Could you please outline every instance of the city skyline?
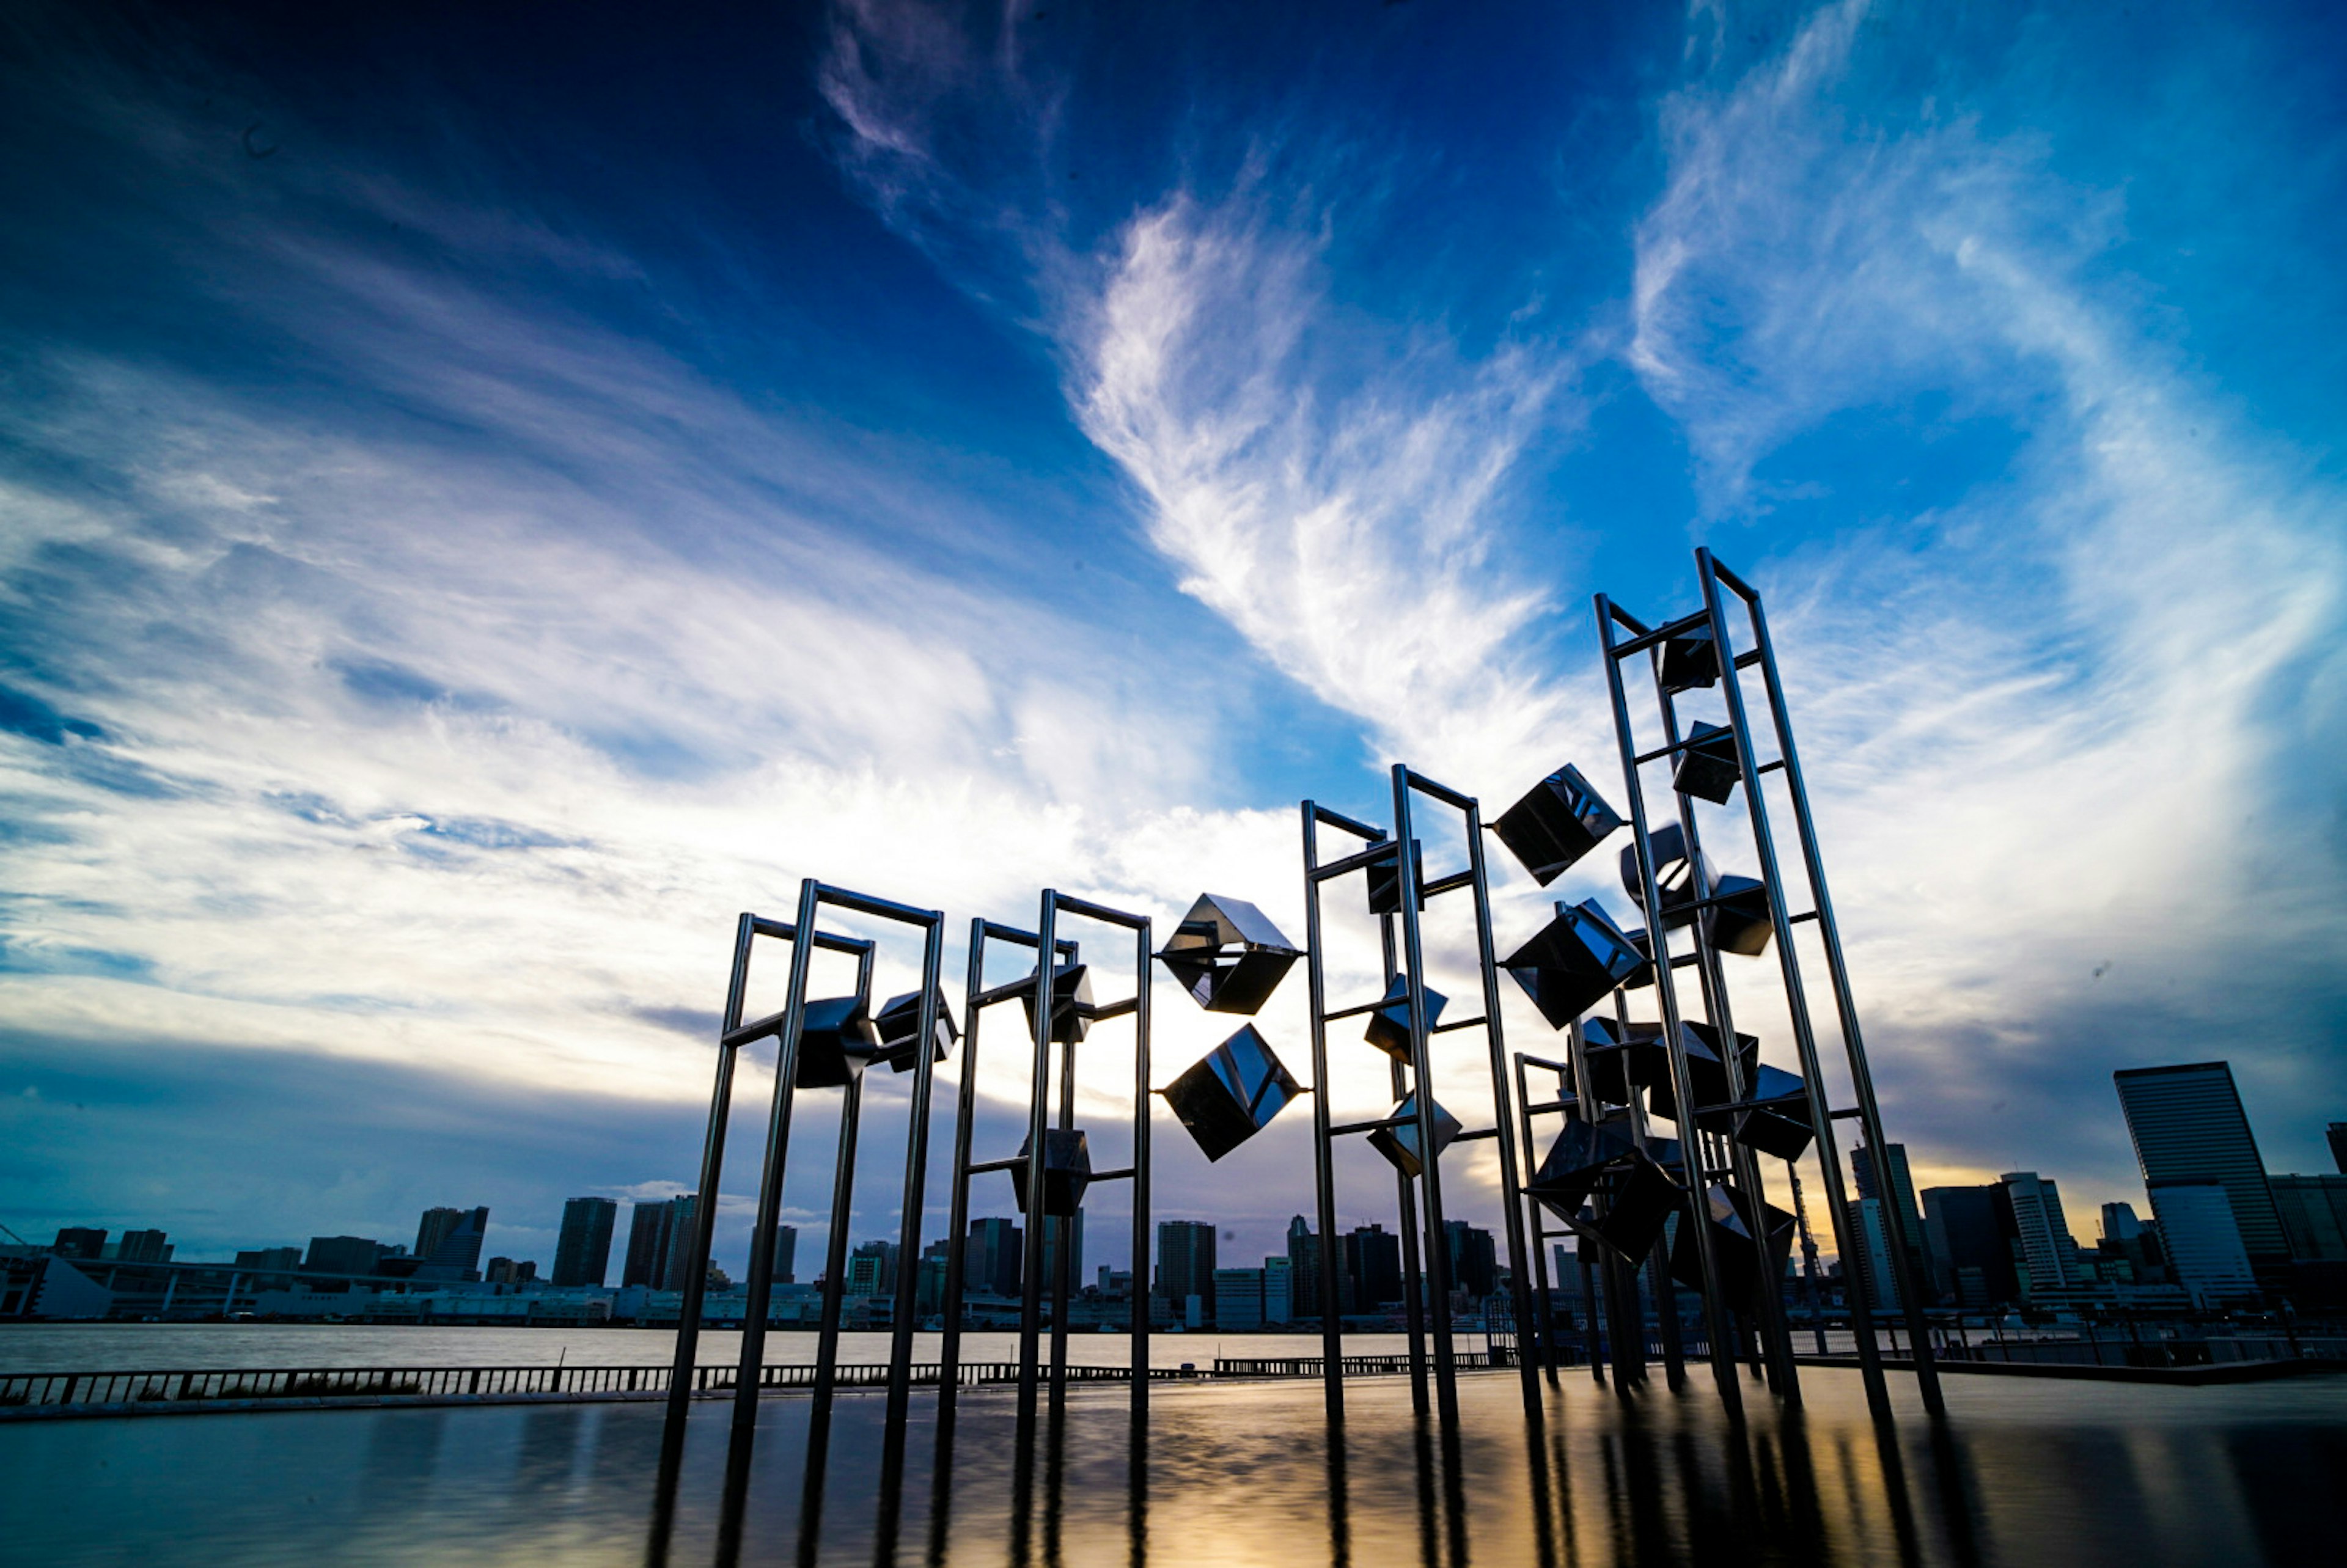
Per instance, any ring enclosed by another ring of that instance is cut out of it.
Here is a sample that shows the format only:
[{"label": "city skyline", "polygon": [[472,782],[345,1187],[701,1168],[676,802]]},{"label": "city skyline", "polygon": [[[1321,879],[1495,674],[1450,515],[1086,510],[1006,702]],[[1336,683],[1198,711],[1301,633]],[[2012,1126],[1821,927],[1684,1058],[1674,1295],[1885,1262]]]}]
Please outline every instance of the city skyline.
[{"label": "city skyline", "polygon": [[[1562,763],[1606,755],[1586,597],[1600,586],[1645,614],[1685,609],[1688,548],[1712,544],[1770,595],[1889,1129],[1918,1192],[2035,1170],[2081,1214],[2143,1196],[2106,1080],[2125,1066],[2226,1055],[2272,1169],[2312,1172],[2347,1092],[2339,781],[2347,760],[2347,498],[2332,450],[2347,391],[2337,203],[2287,171],[2336,167],[2335,16],[1896,15],[1855,0],[1738,14],[1404,6],[1095,18],[1016,5],[997,15],[840,2],[729,34],[586,28],[557,49],[517,19],[385,17],[345,35],[256,15],[130,24],[53,2],[18,7],[1,73],[12,135],[51,152],[0,171],[14,222],[0,241],[0,759],[11,831],[0,844],[0,1225],[153,1226],[213,1253],[304,1233],[373,1235],[456,1198],[526,1222],[510,1250],[552,1266],[566,1200],[666,1198],[691,1180],[734,915],[777,911],[804,875],[948,911],[950,973],[971,916],[1026,926],[1044,885],[1175,920],[1201,891],[1245,899],[1298,935],[1297,799],[1380,819],[1384,764],[1404,758],[1501,807]],[[1162,1174],[1266,1256],[1307,1186],[1295,1112],[1214,1164],[1166,1134]],[[1623,901],[1595,860],[1546,890],[1503,867],[1497,924],[1528,934],[1555,895]],[[1321,1093],[1345,1116],[1387,1111],[1384,1058],[1346,1038]],[[718,1226],[737,1257],[764,1069],[752,1052]],[[1166,991],[1156,1052],[1169,1081],[1225,1032]],[[824,1191],[825,1097],[794,1150],[789,1194]],[[1303,1006],[1292,978],[1260,1016],[1266,1039],[1297,1061]],[[1457,1214],[1492,1223],[1488,1155],[1466,1152]],[[986,1147],[1015,1148],[1016,1081],[989,1081]],[[856,1231],[888,1235],[893,1190],[873,1165]],[[1331,966],[1347,998],[1385,981],[1358,953]],[[905,1091],[885,1078],[868,1107],[876,1148]],[[1511,1045],[1555,1038],[1511,995]],[[900,945],[880,955],[882,995],[910,984]],[[1738,1018],[1784,1065],[1780,1020]]]}]

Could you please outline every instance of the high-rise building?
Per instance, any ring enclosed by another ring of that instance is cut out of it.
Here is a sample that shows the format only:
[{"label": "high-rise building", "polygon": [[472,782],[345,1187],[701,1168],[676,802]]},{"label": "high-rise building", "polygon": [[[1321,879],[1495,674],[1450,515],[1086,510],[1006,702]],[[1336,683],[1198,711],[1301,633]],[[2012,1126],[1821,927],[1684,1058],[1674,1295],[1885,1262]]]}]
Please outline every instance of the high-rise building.
[{"label": "high-rise building", "polygon": [[2347,1175],[2347,1122],[2334,1122],[2328,1124],[2326,1134],[2329,1145],[2339,1172]]},{"label": "high-rise building", "polygon": [[426,1209],[422,1213],[413,1255],[419,1259],[430,1259],[444,1238],[460,1224],[467,1211],[462,1209],[444,1206]]},{"label": "high-rise building", "polygon": [[1226,1332],[1261,1331],[1265,1325],[1265,1274],[1261,1268],[1215,1268],[1211,1275],[1214,1306],[1213,1327]]},{"label": "high-rise building", "polygon": [[1399,1235],[1385,1232],[1379,1224],[1357,1228],[1348,1238],[1348,1251],[1353,1285],[1353,1300],[1358,1310],[1369,1311],[1404,1299]]},{"label": "high-rise building", "polygon": [[2216,1061],[2120,1071],[2113,1075],[2147,1186],[2174,1183],[2213,1180],[2222,1184],[2234,1211],[2237,1227],[2252,1266],[2287,1264],[2290,1249],[2262,1163],[2228,1062]]},{"label": "high-rise building", "polygon": [[[777,1225],[774,1252],[774,1280],[781,1284],[794,1284],[795,1250],[799,1234],[795,1227],[786,1225]],[[695,1198],[682,1197],[675,1201],[681,1205],[679,1225],[689,1224]],[[682,1288],[682,1276],[679,1283],[671,1288]]]},{"label": "high-rise building", "polygon": [[1962,1307],[1979,1309],[2019,1300],[2021,1293],[2014,1261],[2014,1243],[2018,1234],[2009,1194],[2003,1184],[1935,1188],[1923,1191],[1924,1228],[1936,1277],[1943,1281],[1946,1293]]},{"label": "high-rise building", "polygon": [[[1866,1255],[1862,1260],[1844,1260],[1846,1279],[1853,1265],[1866,1268],[1865,1279],[1872,1310],[1882,1314],[1901,1309],[1904,1304],[1898,1274],[1891,1265],[1892,1255],[1881,1199],[1861,1198],[1848,1202],[1852,1232],[1860,1238]],[[1859,1305],[1854,1294],[1849,1302],[1854,1311]]]},{"label": "high-rise building", "polygon": [[1474,1299],[1489,1296],[1495,1288],[1497,1273],[1494,1237],[1487,1231],[1470,1226],[1463,1221],[1446,1221],[1452,1286]]},{"label": "high-rise building", "polygon": [[885,1296],[892,1293],[897,1282],[899,1244],[883,1239],[859,1244],[851,1251],[843,1294],[849,1296]]},{"label": "high-rise building", "polygon": [[2237,1213],[2225,1183],[2213,1179],[2150,1183],[2147,1187],[2169,1268],[2201,1307],[2255,1299],[2260,1294],[2251,1259],[2239,1235]]},{"label": "high-rise building", "polygon": [[1264,1317],[1266,1324],[1285,1325],[1293,1319],[1293,1268],[1290,1260],[1284,1255],[1266,1256],[1264,1261]]},{"label": "high-rise building", "polygon": [[1021,1294],[1023,1273],[1022,1230],[1014,1221],[998,1216],[969,1221],[964,1268],[965,1293],[1014,1297]]},{"label": "high-rise building", "polygon": [[673,1199],[634,1203],[622,1268],[621,1287],[640,1286],[664,1288],[676,1216]]},{"label": "high-rise building", "polygon": [[2104,1238],[2116,1242],[2134,1241],[2141,1235],[2141,1223],[2131,1204],[2124,1202],[2107,1202],[2101,1206],[2101,1233]]},{"label": "high-rise building", "polygon": [[2294,1262],[2347,1262],[2347,1173],[2307,1175],[2277,1174],[2269,1179]]},{"label": "high-rise building", "polygon": [[945,1301],[945,1283],[950,1244],[946,1238],[939,1238],[926,1246],[916,1266],[915,1313],[917,1324],[924,1324],[942,1314]]},{"label": "high-rise building", "polygon": [[351,1276],[374,1276],[384,1251],[383,1244],[371,1238],[343,1235],[340,1236],[313,1236],[301,1266],[303,1272]]},{"label": "high-rise building", "polygon": [[2027,1270],[2026,1289],[2032,1295],[2069,1288],[2076,1280],[2075,1243],[2068,1229],[2055,1183],[2032,1172],[2014,1172],[2000,1176],[2010,1201],[2024,1267]]},{"label": "high-rise building", "polygon": [[1927,1279],[1933,1278],[1922,1214],[1904,1144],[1887,1142],[1883,1147],[1891,1178],[1889,1193],[1885,1192],[1876,1172],[1873,1150],[1864,1146],[1853,1148],[1850,1157],[1853,1177],[1860,1197],[1897,1203],[1899,1220],[1907,1243],[1911,1266]]},{"label": "high-rise building", "polygon": [[559,1234],[551,1283],[558,1287],[603,1285],[607,1275],[611,1239],[617,1214],[617,1201],[600,1197],[580,1197],[567,1201]]},{"label": "high-rise building", "polygon": [[1157,1225],[1157,1291],[1172,1303],[1177,1320],[1181,1319],[1186,1300],[1193,1296],[1200,1298],[1202,1321],[1215,1321],[1214,1274],[1216,1233],[1214,1225],[1200,1222],[1169,1221]]},{"label": "high-rise building", "polygon": [[104,1228],[86,1227],[67,1227],[57,1230],[51,1250],[57,1255],[68,1258],[97,1259],[103,1256],[108,1233]]},{"label": "high-rise building", "polygon": [[116,1247],[116,1256],[124,1263],[161,1263],[169,1261],[172,1251],[164,1231],[154,1229],[124,1231]]},{"label": "high-rise building", "polygon": [[[469,1283],[480,1279],[477,1265],[483,1248],[489,1211],[485,1205],[469,1210],[427,1211],[425,1230],[434,1231],[436,1238],[430,1253],[421,1254],[413,1276],[416,1279]],[[445,1212],[456,1214],[456,1222],[442,1227],[430,1225],[433,1214]]]}]

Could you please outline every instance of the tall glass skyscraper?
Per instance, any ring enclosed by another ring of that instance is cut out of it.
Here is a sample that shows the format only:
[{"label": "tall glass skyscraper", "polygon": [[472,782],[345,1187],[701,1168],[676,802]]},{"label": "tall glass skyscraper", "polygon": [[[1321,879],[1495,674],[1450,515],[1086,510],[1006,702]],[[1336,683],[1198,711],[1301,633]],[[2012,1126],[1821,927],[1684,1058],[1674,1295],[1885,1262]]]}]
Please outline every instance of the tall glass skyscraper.
[{"label": "tall glass skyscraper", "polygon": [[2286,1265],[2291,1255],[2284,1228],[2228,1062],[2216,1061],[2121,1071],[2113,1075],[2147,1189],[2172,1183],[2215,1181],[2222,1185],[2230,1203],[2242,1244],[2253,1266]]},{"label": "tall glass skyscraper", "polygon": [[617,1214],[617,1202],[611,1198],[582,1197],[567,1201],[558,1239],[552,1282],[557,1286],[603,1286],[607,1275],[611,1240]]}]

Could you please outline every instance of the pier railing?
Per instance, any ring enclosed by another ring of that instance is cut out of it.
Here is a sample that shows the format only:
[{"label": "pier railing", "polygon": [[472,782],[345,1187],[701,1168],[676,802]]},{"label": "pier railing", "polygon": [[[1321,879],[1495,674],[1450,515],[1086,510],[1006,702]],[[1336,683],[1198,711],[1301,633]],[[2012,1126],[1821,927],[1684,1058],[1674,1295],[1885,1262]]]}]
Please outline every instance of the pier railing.
[{"label": "pier railing", "polygon": [[[538,1366],[260,1369],[221,1368],[0,1374],[0,1410],[35,1407],[200,1406],[251,1401],[336,1399],[443,1401],[553,1397],[620,1399],[666,1395],[672,1370],[665,1366]],[[1204,1368],[1193,1364],[1151,1369],[1152,1381],[1238,1378],[1317,1378],[1324,1363],[1316,1358],[1215,1358]],[[1020,1369],[1016,1362],[965,1362],[957,1370],[962,1387],[1017,1382]],[[765,1366],[758,1380],[762,1391],[812,1387],[817,1369],[809,1364]],[[1408,1358],[1400,1356],[1344,1357],[1342,1369],[1346,1377],[1397,1375],[1408,1371]],[[714,1394],[734,1390],[740,1371],[733,1364],[698,1366],[693,1372],[694,1392]],[[886,1387],[890,1370],[886,1364],[848,1364],[834,1369],[840,1388]],[[1066,1377],[1072,1383],[1123,1383],[1131,1379],[1124,1366],[1070,1366]],[[1453,1362],[1461,1370],[1489,1368],[1494,1358],[1485,1354],[1461,1352]],[[940,1371],[938,1363],[916,1363],[911,1370],[915,1384],[935,1386]]]}]

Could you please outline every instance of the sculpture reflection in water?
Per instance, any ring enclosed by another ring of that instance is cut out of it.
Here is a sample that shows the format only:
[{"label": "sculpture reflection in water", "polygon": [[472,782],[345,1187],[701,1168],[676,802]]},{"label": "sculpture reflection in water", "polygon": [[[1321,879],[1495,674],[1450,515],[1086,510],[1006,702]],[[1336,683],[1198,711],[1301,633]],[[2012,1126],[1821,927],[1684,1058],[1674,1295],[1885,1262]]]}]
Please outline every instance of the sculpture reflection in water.
[{"label": "sculpture reflection in water", "polygon": [[[797,1422],[774,1422],[755,1464],[746,1518],[732,1523],[718,1561],[1053,1564],[1249,1563],[1275,1541],[1284,1561],[1352,1568],[1532,1563],[1543,1568],[1604,1568],[1652,1562],[1778,1560],[1828,1564],[1929,1563],[1967,1568],[1984,1558],[1983,1536],[2004,1541],[2003,1560],[2045,1525],[2029,1488],[1992,1499],[1978,1485],[1974,1449],[1945,1428],[1886,1426],[1870,1419],[1855,1376],[1819,1378],[1806,1407],[1770,1403],[1737,1417],[1698,1389],[1576,1405],[1551,1392],[1540,1420],[1525,1419],[1509,1378],[1462,1379],[1460,1424],[1413,1411],[1399,1378],[1356,1384],[1343,1421],[1327,1423],[1309,1384],[1204,1387],[1135,1422],[1117,1391],[1078,1388],[1024,1424],[1011,1392],[968,1398],[950,1435],[927,1417],[910,1423],[911,1471],[938,1481],[876,1493],[871,1483],[889,1440],[878,1398],[841,1399],[833,1419],[830,1506],[817,1512],[795,1485]],[[2139,1512],[2114,1527],[2147,1547],[2141,1478],[2111,1446],[2117,1424],[2096,1436],[2066,1425],[2047,1434],[1993,1429],[1983,1436],[1996,1464],[2042,1463],[2058,1476],[2117,1459],[2095,1508]],[[2148,1440],[2197,1453],[2209,1437],[2182,1424]],[[707,1535],[696,1530],[680,1542],[676,1561],[706,1561]],[[695,1458],[717,1461],[714,1442]]]}]

